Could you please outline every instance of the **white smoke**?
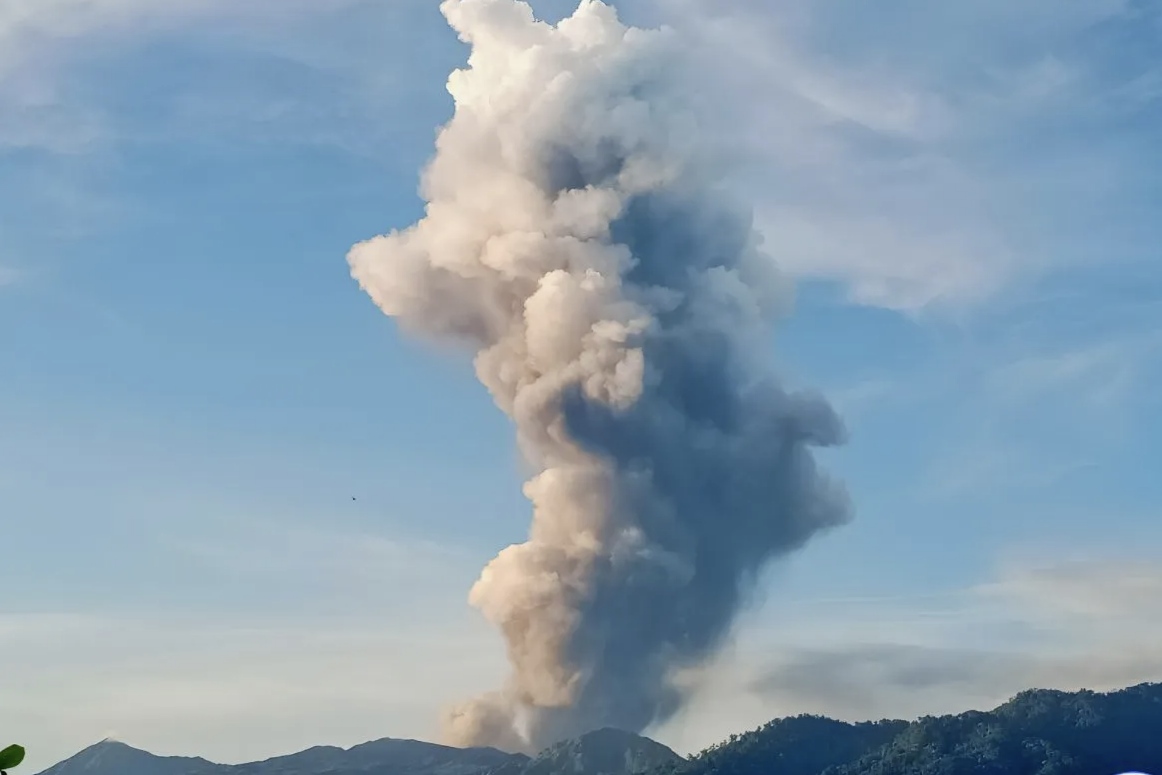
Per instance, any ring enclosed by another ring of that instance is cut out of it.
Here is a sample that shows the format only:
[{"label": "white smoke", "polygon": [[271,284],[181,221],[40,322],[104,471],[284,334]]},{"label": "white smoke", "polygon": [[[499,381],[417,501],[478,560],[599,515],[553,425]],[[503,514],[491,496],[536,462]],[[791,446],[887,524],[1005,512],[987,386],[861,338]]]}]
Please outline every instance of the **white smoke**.
[{"label": "white smoke", "polygon": [[597,0],[582,0],[575,13],[555,26],[537,21],[529,5],[515,0],[445,0],[440,9],[471,50],[469,65],[448,79],[456,114],[438,136],[437,151],[422,180],[427,215],[412,227],[356,245],[349,254],[353,275],[384,312],[418,335],[456,341],[473,348],[478,377],[515,424],[521,451],[536,472],[524,488],[534,513],[528,541],[503,550],[484,570],[469,599],[505,636],[513,674],[502,690],[449,711],[445,730],[451,742],[529,751],[605,725],[638,731],[673,714],[683,700],[674,671],[703,661],[721,643],[762,565],[848,517],[846,493],[816,471],[809,447],[842,442],[842,424],[821,397],[784,392],[770,377],[762,356],[772,319],[783,306],[787,292],[742,208],[728,205],[675,76],[682,52],[669,31],[626,28],[612,8]]}]

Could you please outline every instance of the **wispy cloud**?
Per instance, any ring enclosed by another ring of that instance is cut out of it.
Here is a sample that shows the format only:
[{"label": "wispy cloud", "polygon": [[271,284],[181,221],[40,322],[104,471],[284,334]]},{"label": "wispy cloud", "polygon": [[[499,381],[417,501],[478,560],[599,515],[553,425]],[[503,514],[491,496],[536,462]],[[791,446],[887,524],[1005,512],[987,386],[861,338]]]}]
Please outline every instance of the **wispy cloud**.
[{"label": "wispy cloud", "polygon": [[85,105],[77,104],[66,96],[58,79],[61,71],[77,53],[94,44],[94,38],[108,38],[138,23],[149,24],[170,17],[175,19],[211,6],[216,0],[192,0],[163,4],[168,11],[159,12],[163,6],[138,0],[99,0],[93,3],[74,0],[46,0],[36,3],[7,2],[0,7],[0,147],[43,148],[63,152],[74,152],[84,149],[100,134],[100,116]]},{"label": "wispy cloud", "polygon": [[887,717],[906,718],[995,707],[1026,688],[1039,687],[1072,690],[1084,689],[1110,690],[1162,678],[1162,660],[1155,644],[1121,651],[1114,655],[1045,656],[1033,654],[968,649],[952,646],[933,648],[928,646],[872,644],[814,651],[791,651],[776,659],[770,671],[752,683],[751,690],[791,707],[855,721]]},{"label": "wispy cloud", "polygon": [[[706,100],[708,130],[738,157],[742,186],[758,203],[758,220],[783,268],[800,278],[838,284],[855,303],[907,311],[972,308],[1024,282],[1080,264],[1140,257],[1152,226],[1118,227],[1119,203],[1143,176],[1139,155],[1152,152],[1146,134],[1124,131],[1118,144],[1093,138],[1156,98],[1158,61],[1111,66],[1111,54],[1090,41],[1103,26],[1134,24],[1135,5],[1117,0],[1023,3],[1015,10],[990,2],[958,10],[888,2],[871,15],[856,4],[809,5],[738,0],[708,6],[688,0],[626,0],[626,15],[677,26],[689,39],[691,82]],[[226,48],[296,63],[296,88],[275,94],[247,86],[167,95],[167,120],[150,131],[206,135],[225,132],[335,145],[372,156],[385,142],[385,93],[430,91],[431,123],[443,115],[442,73],[432,70],[432,83],[416,84],[361,46],[332,46],[299,28],[382,25],[386,37],[404,14],[414,23],[422,3],[398,2],[377,16],[366,16],[367,0],[229,3],[224,0],[185,0],[160,5],[143,0],[49,0],[5,8],[0,23],[0,144],[79,151],[112,132],[134,131],[97,96],[68,89],[64,75],[94,56],[112,57],[115,45],[192,30],[217,30]],[[567,4],[545,1],[533,5],[551,14]],[[411,111],[389,110],[393,123]]]},{"label": "wispy cloud", "polygon": [[[911,407],[920,407],[933,422],[930,452],[917,479],[914,495],[922,501],[963,502],[966,496],[995,495],[1016,490],[1047,492],[1080,472],[1110,463],[1145,434],[1145,424],[1157,409],[1154,385],[1162,375],[1157,365],[1162,339],[1155,334],[1157,310],[1129,317],[1112,314],[1097,327],[1080,321],[1080,313],[1068,321],[1036,311],[975,328],[970,334],[942,338],[940,348],[914,372],[896,379]],[[1120,307],[1115,297],[1099,303]],[[882,402],[875,407],[879,412],[890,408]]]},{"label": "wispy cloud", "polygon": [[938,301],[978,300],[994,291],[1008,269],[1010,251],[974,210],[970,199],[978,182],[931,150],[951,118],[945,99],[902,75],[874,67],[846,67],[806,48],[801,37],[808,20],[788,21],[783,9],[762,11],[750,7],[707,21],[704,12],[687,7],[689,33],[698,40],[699,63],[714,79],[719,102],[709,112],[727,119],[712,130],[751,156],[753,173],[746,190],[759,201],[758,221],[782,267],[803,278],[841,282],[856,302],[910,310]]},{"label": "wispy cloud", "polygon": [[1162,564],[1139,557],[1111,555],[1103,558],[1080,557],[1052,563],[1010,562],[998,580],[980,586],[975,592],[1003,602],[1028,619],[1066,630],[1075,639],[1084,638],[1087,643],[1111,641],[1116,643],[1130,641],[1149,635],[1151,641],[1162,643]]},{"label": "wispy cloud", "polygon": [[271,0],[242,4],[216,0],[177,0],[161,3],[144,0],[40,0],[34,3],[7,2],[0,6],[0,148],[33,148],[73,154],[90,150],[111,132],[110,108],[83,91],[71,87],[70,71],[83,67],[95,58],[114,56],[117,49],[168,34],[210,26],[228,34],[291,24],[296,19],[322,16],[355,4],[360,0],[291,0],[282,3]]},{"label": "wispy cloud", "polygon": [[1162,337],[1151,333],[1128,332],[1112,339],[1059,348],[1051,352],[1034,353],[1002,365],[986,377],[986,388],[996,402],[1007,407],[1020,406],[1052,399],[1064,400],[1078,407],[1100,412],[1115,411],[1132,399],[1135,389],[1141,388],[1149,365],[1156,359],[1158,350],[1162,348]]},{"label": "wispy cloud", "polygon": [[[962,503],[972,498],[990,497],[1017,492],[1044,492],[1059,486],[1070,477],[1085,472],[1096,464],[1095,457],[1088,448],[1057,450],[1047,454],[1040,445],[1022,441],[1019,434],[1005,435],[995,431],[963,439],[950,440],[923,471],[920,481],[912,494],[916,502],[929,507],[938,504]],[[974,504],[979,507],[979,500],[972,500]]]},{"label": "wispy cloud", "polygon": [[695,748],[713,741],[715,736],[757,725],[777,716],[809,712],[847,719],[904,718],[991,708],[1028,687],[1108,690],[1162,678],[1162,566],[1154,560],[1092,555],[1073,560],[1034,560],[1002,565],[993,580],[939,595],[804,602],[769,611],[772,625],[742,632],[733,652],[692,683],[701,690],[692,710],[683,719],[661,731],[660,738]]},{"label": "wispy cloud", "polygon": [[433,598],[463,600],[470,579],[463,569],[477,567],[481,557],[454,545],[411,536],[395,536],[330,529],[284,519],[276,521],[262,518],[234,519],[227,520],[205,519],[197,535],[183,535],[170,540],[174,550],[191,558],[213,575],[270,583],[305,576],[344,595],[357,596],[365,602],[373,598],[404,603],[409,596],[399,594],[406,588],[426,596],[423,604],[413,608],[408,614],[418,619],[433,609]]},{"label": "wispy cloud", "polygon": [[[1115,191],[1141,176],[1134,155],[1150,148],[1143,134],[1117,146],[1092,140],[1095,129],[1115,121],[1104,104],[1111,89],[1143,79],[1149,94],[1149,72],[1110,73],[1103,54],[1087,43],[1101,25],[1132,24],[1128,2],[1023,3],[1018,11],[987,2],[962,9],[881,3],[873,14],[847,2],[827,6],[736,1],[707,6],[679,0],[654,3],[691,35],[700,71],[715,83],[714,130],[750,157],[750,191],[760,201],[759,219],[781,264],[799,277],[838,283],[854,302],[911,311],[927,308],[961,308],[988,300],[1010,287],[1075,264],[1112,258],[1108,255],[1085,254],[1060,226],[1086,210],[1088,238],[1103,231],[1112,247],[1126,241],[1112,226],[1094,220],[1094,213],[1109,213]],[[1052,128],[1053,143],[1036,140]]]}]

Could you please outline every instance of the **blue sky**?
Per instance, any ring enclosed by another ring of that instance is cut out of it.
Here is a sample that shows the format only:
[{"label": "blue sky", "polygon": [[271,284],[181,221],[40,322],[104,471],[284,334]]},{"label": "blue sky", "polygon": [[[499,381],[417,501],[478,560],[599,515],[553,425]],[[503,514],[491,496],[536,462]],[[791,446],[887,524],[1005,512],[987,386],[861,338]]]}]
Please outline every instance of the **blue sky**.
[{"label": "blue sky", "polygon": [[[452,106],[443,81],[466,53],[427,0],[261,0],[241,10],[222,0],[45,1],[0,9],[0,645],[0,729],[29,746],[33,771],[109,734],[152,750],[239,761],[324,743],[349,744],[384,735],[432,738],[440,705],[496,684],[505,671],[499,641],[465,603],[471,581],[496,550],[523,538],[528,519],[510,428],[460,357],[405,341],[351,280],[343,257],[353,242],[411,223],[421,211],[416,179]],[[971,4],[816,2],[629,0],[618,5],[629,22],[672,24],[684,33],[720,134],[747,159],[736,181],[753,201],[771,253],[799,283],[796,310],[771,338],[788,380],[820,386],[845,413],[853,439],[825,460],[850,486],[857,519],[776,568],[723,660],[700,673],[698,701],[656,736],[685,751],[785,712],[813,711],[856,717],[942,712],[990,704],[1029,684],[1112,686],[1162,677],[1162,514],[1162,405],[1162,146],[1162,7],[1132,0],[990,0]],[[532,4],[549,20],[571,10],[564,1]],[[919,662],[932,667],[919,687],[900,671]]]}]

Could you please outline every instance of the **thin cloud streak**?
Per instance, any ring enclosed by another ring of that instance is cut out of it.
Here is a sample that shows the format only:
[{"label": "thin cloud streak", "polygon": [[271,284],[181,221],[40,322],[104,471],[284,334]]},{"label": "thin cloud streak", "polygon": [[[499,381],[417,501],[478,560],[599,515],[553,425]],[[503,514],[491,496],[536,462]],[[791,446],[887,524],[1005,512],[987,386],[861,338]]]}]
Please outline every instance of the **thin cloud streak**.
[{"label": "thin cloud streak", "polygon": [[754,626],[741,633],[731,653],[689,682],[701,691],[685,716],[657,731],[658,738],[691,750],[705,745],[730,732],[757,726],[774,717],[808,712],[854,721],[883,718],[905,718],[992,708],[1028,687],[1108,690],[1162,678],[1162,565],[1150,560],[1130,561],[1123,557],[1081,556],[1069,561],[1026,559],[1002,564],[991,581],[938,595],[835,600],[822,607],[787,605],[769,614],[776,627]]}]

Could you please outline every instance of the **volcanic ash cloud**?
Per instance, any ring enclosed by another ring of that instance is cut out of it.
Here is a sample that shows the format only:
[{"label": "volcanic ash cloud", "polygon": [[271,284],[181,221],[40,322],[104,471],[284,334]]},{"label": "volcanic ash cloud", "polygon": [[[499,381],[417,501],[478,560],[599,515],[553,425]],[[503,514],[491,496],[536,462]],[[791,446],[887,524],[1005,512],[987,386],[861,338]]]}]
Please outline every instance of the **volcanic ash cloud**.
[{"label": "volcanic ash cloud", "polygon": [[766,360],[771,324],[785,304],[786,290],[752,227],[749,210],[729,204],[674,74],[683,60],[678,42],[668,31],[627,28],[603,2],[584,0],[573,15],[555,26],[537,21],[528,5],[512,0],[445,0],[440,10],[471,50],[469,64],[447,82],[456,107],[421,182],[427,213],[416,225],[356,245],[348,255],[353,275],[380,308],[416,336],[459,343],[475,353],[476,374],[515,425],[521,451],[535,473],[523,488],[534,511],[527,542],[505,548],[483,571],[469,599],[504,635],[512,673],[503,688],[450,710],[444,722],[448,742],[528,751],[604,726],[640,731],[671,716],[684,700],[673,676],[714,655],[763,565],[849,517],[846,492],[817,470],[810,448],[843,442],[843,424],[822,397],[780,388]]}]

